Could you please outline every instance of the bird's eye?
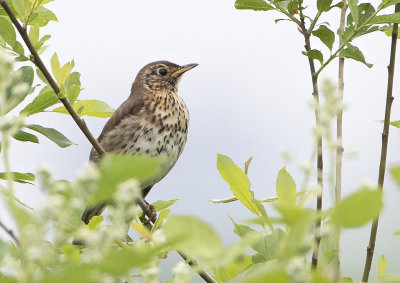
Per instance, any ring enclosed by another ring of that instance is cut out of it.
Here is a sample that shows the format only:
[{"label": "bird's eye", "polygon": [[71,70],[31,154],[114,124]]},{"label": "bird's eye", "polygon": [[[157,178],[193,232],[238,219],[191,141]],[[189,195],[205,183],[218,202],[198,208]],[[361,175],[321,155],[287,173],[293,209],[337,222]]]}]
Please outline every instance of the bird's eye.
[{"label": "bird's eye", "polygon": [[165,69],[163,68],[159,70],[159,74],[163,76],[167,75],[168,71]]}]

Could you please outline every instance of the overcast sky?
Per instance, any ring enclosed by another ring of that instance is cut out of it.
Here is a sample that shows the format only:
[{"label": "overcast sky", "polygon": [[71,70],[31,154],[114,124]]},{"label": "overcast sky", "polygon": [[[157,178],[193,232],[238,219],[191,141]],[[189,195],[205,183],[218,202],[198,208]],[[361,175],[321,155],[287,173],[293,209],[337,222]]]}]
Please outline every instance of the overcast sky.
[{"label": "overcast sky", "polygon": [[[275,24],[274,19],[283,17],[271,12],[237,11],[234,7],[234,0],[157,0],[149,1],[59,0],[49,5],[59,18],[59,23],[51,23],[45,30],[52,35],[49,48],[42,57],[48,66],[51,55],[56,50],[62,63],[74,58],[77,71],[81,72],[82,88],[81,99],[100,99],[116,109],[127,97],[132,83],[140,68],[151,61],[168,60],[178,64],[199,63],[198,67],[185,74],[180,84],[179,92],[189,108],[190,118],[188,142],[184,151],[175,167],[164,180],[155,186],[148,197],[149,201],[173,199],[181,199],[172,208],[173,213],[195,215],[210,222],[228,244],[236,240],[228,215],[239,221],[251,217],[250,213],[237,203],[225,205],[211,204],[209,199],[231,197],[229,188],[220,177],[216,168],[216,153],[228,154],[240,167],[252,155],[253,161],[248,172],[256,198],[263,199],[275,196],[275,181],[278,172],[284,165],[300,185],[303,176],[296,166],[285,162],[280,150],[284,146],[300,159],[308,160],[312,150],[312,128],[314,121],[314,111],[310,106],[312,89],[307,58],[302,55],[303,39],[294,24],[284,21]],[[377,33],[356,41],[355,45],[361,48],[368,62],[375,65],[371,70],[359,62],[345,61],[345,98],[344,133],[345,163],[343,168],[344,194],[352,192],[364,181],[376,183],[378,170],[382,125],[379,121],[383,119],[390,41],[384,34]],[[53,167],[57,177],[71,179],[87,162],[91,146],[68,116],[51,113],[33,115],[28,121],[57,129],[79,145],[60,150],[55,144],[42,139],[40,145],[12,143],[12,166],[14,170],[33,171],[44,162]],[[394,272],[398,266],[399,240],[392,235],[400,227],[398,219],[399,193],[388,176],[385,188],[385,209],[380,223],[375,260],[384,253],[388,261],[388,270]],[[368,224],[364,229],[344,231],[342,267],[345,274],[360,280],[370,228]],[[18,196],[33,207],[38,207],[44,200],[36,188],[26,186],[18,188]],[[400,130],[391,128],[388,162],[389,166],[399,162]],[[85,118],[88,126],[97,137],[107,119]],[[337,60],[320,75],[337,81]],[[393,120],[400,120],[398,98],[393,104]],[[399,98],[400,80],[396,80],[394,96]],[[325,191],[325,204],[329,203],[331,193]],[[340,17],[338,11],[330,19],[336,20]],[[312,44],[319,49],[322,45],[316,41]],[[358,154],[350,155],[355,149]],[[398,67],[395,78],[399,77]]]}]

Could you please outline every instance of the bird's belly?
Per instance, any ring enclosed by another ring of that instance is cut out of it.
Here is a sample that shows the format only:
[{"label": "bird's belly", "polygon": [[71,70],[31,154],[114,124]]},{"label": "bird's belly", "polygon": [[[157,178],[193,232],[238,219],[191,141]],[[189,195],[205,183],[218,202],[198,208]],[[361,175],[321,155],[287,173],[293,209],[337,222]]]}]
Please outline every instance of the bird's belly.
[{"label": "bird's belly", "polygon": [[158,129],[153,129],[138,137],[138,139],[131,146],[127,146],[126,153],[134,155],[148,155],[154,157],[160,157],[161,159],[160,170],[156,176],[141,186],[144,188],[150,185],[153,185],[165,177],[175,164],[183,150],[187,137],[187,133],[168,131],[164,131],[160,134]]}]

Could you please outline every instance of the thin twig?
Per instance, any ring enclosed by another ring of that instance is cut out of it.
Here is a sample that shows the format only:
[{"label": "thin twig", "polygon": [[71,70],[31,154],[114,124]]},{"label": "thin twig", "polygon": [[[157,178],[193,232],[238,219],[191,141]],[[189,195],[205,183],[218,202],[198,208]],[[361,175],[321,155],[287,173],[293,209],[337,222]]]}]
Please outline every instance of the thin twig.
[{"label": "thin twig", "polygon": [[28,36],[26,28],[22,27],[15,16],[5,0],[0,0],[0,4],[6,12],[26,44],[33,57],[33,61],[35,65],[39,68],[54,91],[58,98],[62,103],[75,122],[98,153],[100,157],[105,154],[105,151],[91,133],[85,124],[76,112],[70,103],[67,98],[60,96],[60,89],[41,59],[38,53],[34,47]]},{"label": "thin twig", "polygon": [[[342,167],[343,151],[344,151],[342,142],[343,140],[343,102],[344,80],[344,67],[345,57],[339,57],[338,76],[338,95],[339,103],[340,107],[337,114],[337,141],[338,145],[336,151],[336,159],[335,182],[335,205],[341,200],[342,184]],[[334,241],[335,249],[337,250],[336,257],[334,264],[334,282],[340,282],[340,256],[339,252],[340,248],[340,228],[337,228],[334,234]],[[343,34],[344,32],[346,16],[347,4],[346,0],[342,0],[343,6],[341,10],[340,21],[339,33]],[[339,37],[339,45],[343,45],[343,41],[341,37]]]},{"label": "thin twig", "polygon": [[18,246],[20,243],[19,239],[17,237],[12,230],[8,228],[0,221],[0,227],[3,228],[3,229],[14,241]]},{"label": "thin twig", "polygon": [[[394,23],[393,26],[391,46],[390,61],[388,68],[388,82],[386,99],[384,123],[382,135],[382,141],[380,161],[379,167],[378,186],[378,190],[383,190],[384,180],[386,168],[386,162],[388,146],[389,134],[389,130],[391,110],[392,103],[394,98],[392,94],[393,92],[394,71],[395,65],[396,48],[398,31],[398,23]],[[379,221],[379,215],[373,221],[371,229],[369,243],[367,248],[367,252],[364,270],[362,280],[364,282],[368,282],[373,257],[377,234],[378,225]],[[400,4],[395,4],[395,13],[400,12]]]},{"label": "thin twig", "polygon": [[[322,199],[323,177],[323,165],[322,142],[322,136],[318,135],[316,143],[317,145],[317,183],[321,190],[321,193],[317,196],[316,215],[319,215],[322,209]],[[311,57],[308,57],[312,81],[313,89],[313,96],[315,104],[315,117],[317,127],[320,123],[319,112],[319,100],[318,79],[318,75],[315,70],[315,66],[314,61]],[[312,261],[312,269],[316,270],[318,263],[318,256],[319,246],[321,238],[320,234],[321,222],[321,218],[317,216],[318,217],[315,223],[315,245],[313,250]],[[302,9],[299,10],[300,18],[300,28],[304,37],[305,41],[305,49],[307,52],[311,50],[310,38],[310,34],[305,26],[305,18],[303,14]]]},{"label": "thin twig", "polygon": [[[180,251],[177,251],[178,254],[192,267],[205,282],[210,283],[217,283],[217,281],[212,278],[208,273],[200,269],[200,268],[196,260],[190,259],[192,260],[188,260],[188,258],[185,254]],[[142,208],[143,212],[149,216],[149,218],[150,222],[154,224],[155,223],[150,216],[150,210],[145,208],[149,207],[148,206],[141,197],[140,199],[139,197],[138,202],[139,206]]]}]

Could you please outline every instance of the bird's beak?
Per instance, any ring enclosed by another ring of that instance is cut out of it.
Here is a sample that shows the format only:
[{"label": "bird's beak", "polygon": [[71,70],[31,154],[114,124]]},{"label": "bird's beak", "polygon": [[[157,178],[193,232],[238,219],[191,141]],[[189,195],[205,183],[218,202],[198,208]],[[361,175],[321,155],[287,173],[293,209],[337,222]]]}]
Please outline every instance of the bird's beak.
[{"label": "bird's beak", "polygon": [[180,69],[171,74],[171,77],[174,77],[184,73],[189,70],[199,65],[195,63],[191,63],[193,64],[182,65]]}]

